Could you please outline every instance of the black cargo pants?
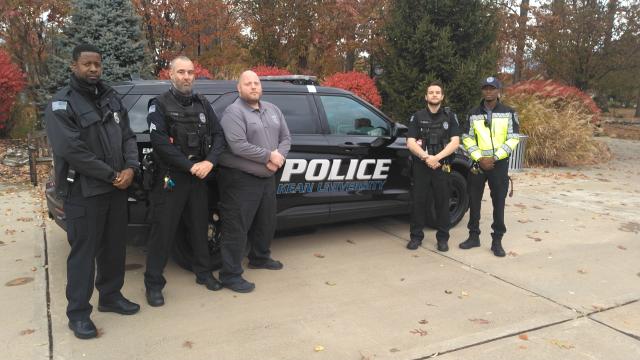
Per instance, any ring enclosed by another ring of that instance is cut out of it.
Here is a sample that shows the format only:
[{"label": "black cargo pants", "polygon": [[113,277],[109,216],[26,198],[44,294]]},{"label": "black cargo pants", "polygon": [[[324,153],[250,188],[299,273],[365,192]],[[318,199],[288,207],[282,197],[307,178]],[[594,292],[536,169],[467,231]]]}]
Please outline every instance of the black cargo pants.
[{"label": "black cargo pants", "polygon": [[163,272],[168,260],[171,248],[176,238],[176,234],[181,217],[185,222],[194,260],[192,268],[196,275],[208,272],[210,264],[210,256],[207,243],[208,221],[208,188],[206,182],[189,173],[179,172],[168,172],[175,185],[171,191],[163,188],[164,184],[163,180],[166,170],[158,170],[159,177],[155,182],[151,194],[151,207],[150,211],[151,229],[147,246],[147,255],[146,270],[144,276],[145,286],[149,289],[162,289],[166,283]]},{"label": "black cargo pants", "polygon": [[436,217],[436,240],[445,242],[449,240],[450,217],[449,211],[450,189],[450,174],[443,171],[441,167],[435,170],[428,167],[424,162],[414,158],[413,161],[412,171],[413,177],[410,234],[411,240],[417,240],[422,241],[424,237],[423,229],[425,225],[426,216],[431,206],[427,201],[428,196],[431,191]]},{"label": "black cargo pants", "polygon": [[[100,301],[113,301],[122,297],[120,291],[124,283],[126,248],[126,234],[128,214],[127,209],[127,192],[115,189],[108,193],[85,198],[80,194],[80,184],[72,185],[70,196],[64,202],[64,210],[66,219],[68,243],[72,246],[67,259],[67,277],[66,296],[68,301],[67,315],[70,320],[80,320],[87,319],[92,311],[92,307],[89,302],[93,293],[95,277],[95,286],[99,292]],[[97,261],[97,276],[95,271],[96,267]]]},{"label": "black cargo pants", "polygon": [[469,233],[473,236],[478,236],[481,232],[479,227],[481,204],[486,182],[488,182],[493,206],[493,222],[491,226],[493,231],[492,236],[493,239],[501,239],[506,231],[506,227],[504,223],[504,211],[509,182],[508,175],[508,169],[509,161],[508,158],[495,162],[494,169],[477,174],[469,173],[468,182],[468,190],[470,205],[470,216],[468,224]]},{"label": "black cargo pants", "polygon": [[236,169],[223,167],[218,174],[218,183],[220,191],[220,206],[222,226],[222,239],[221,244],[222,266],[220,273],[220,281],[224,284],[232,284],[240,280],[243,271],[241,263],[245,253],[245,246],[250,245],[249,261],[253,263],[261,263],[270,259],[270,246],[275,232],[277,207],[275,189],[275,177],[262,178],[251,175]]}]

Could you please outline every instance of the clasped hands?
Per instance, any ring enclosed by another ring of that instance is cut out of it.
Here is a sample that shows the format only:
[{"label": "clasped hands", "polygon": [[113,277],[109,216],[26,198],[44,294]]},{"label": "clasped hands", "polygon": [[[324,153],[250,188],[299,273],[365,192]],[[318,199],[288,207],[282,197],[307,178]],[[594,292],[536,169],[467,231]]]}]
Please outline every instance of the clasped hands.
[{"label": "clasped hands", "polygon": [[495,159],[492,157],[481,157],[478,161],[480,168],[484,171],[489,171],[493,169],[495,165]]},{"label": "clasped hands", "polygon": [[429,155],[427,154],[426,156],[422,158],[426,165],[435,170],[436,169],[440,167],[441,165],[437,157],[433,155]]},{"label": "clasped hands", "polygon": [[213,168],[215,166],[211,162],[207,160],[204,160],[193,164],[190,170],[191,174],[201,179],[204,179],[210,172]]},{"label": "clasped hands", "polygon": [[133,169],[129,168],[126,169],[116,173],[116,176],[112,183],[114,187],[118,189],[123,190],[127,189],[131,184],[133,181],[134,177],[134,173]]},{"label": "clasped hands", "polygon": [[285,159],[283,155],[279,153],[280,152],[276,149],[270,153],[270,157],[268,162],[266,165],[267,169],[272,172],[276,172],[279,168],[283,166],[285,162]]}]

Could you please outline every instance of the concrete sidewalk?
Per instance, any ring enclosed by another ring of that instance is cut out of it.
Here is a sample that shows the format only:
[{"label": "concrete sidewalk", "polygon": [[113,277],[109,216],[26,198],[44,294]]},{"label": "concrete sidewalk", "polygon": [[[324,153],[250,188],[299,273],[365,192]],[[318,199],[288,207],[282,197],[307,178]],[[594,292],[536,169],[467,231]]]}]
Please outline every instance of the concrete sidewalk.
[{"label": "concrete sidewalk", "polygon": [[[515,174],[515,196],[507,200],[506,258],[499,259],[490,254],[490,201],[483,202],[482,247],[465,251],[456,247],[466,236],[466,219],[452,231],[451,250],[446,253],[435,252],[434,232],[429,230],[422,248],[412,252],[405,249],[409,226],[403,218],[376,219],[357,223],[326,226],[316,231],[278,237],[273,244],[273,255],[285,263],[284,271],[247,270],[245,275],[258,286],[253,294],[237,294],[227,290],[212,292],[194,284],[194,276],[170,264],[167,270],[166,306],[154,309],[145,304],[142,278],[144,255],[142,248],[128,248],[128,269],[124,294],[142,305],[141,313],[130,317],[94,312],[91,316],[100,330],[100,338],[88,341],[77,340],[66,326],[64,286],[68,246],[63,231],[47,219],[44,241],[38,194],[27,188],[0,189],[1,234],[2,284],[21,277],[35,278],[27,284],[1,288],[5,323],[2,330],[3,359],[337,359],[559,359],[640,359],[640,157],[640,141],[607,140],[617,158],[608,164],[577,169],[535,169]],[[51,320],[47,318],[47,283],[51,300]],[[49,281],[43,266],[48,258]]]}]

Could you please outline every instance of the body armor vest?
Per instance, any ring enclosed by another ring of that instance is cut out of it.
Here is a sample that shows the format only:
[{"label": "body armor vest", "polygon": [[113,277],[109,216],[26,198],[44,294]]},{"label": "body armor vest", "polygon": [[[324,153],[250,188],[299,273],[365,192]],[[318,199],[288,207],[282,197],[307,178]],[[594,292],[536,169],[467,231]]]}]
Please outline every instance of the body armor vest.
[{"label": "body armor vest", "polygon": [[[419,128],[419,133],[422,140],[422,148],[432,155],[436,154],[443,150],[446,145],[449,141],[448,132],[450,118],[448,110],[444,110],[444,117],[440,113],[435,114],[435,118],[425,110],[419,113],[417,117]],[[444,159],[445,164],[450,157]]]},{"label": "body armor vest", "polygon": [[173,140],[173,144],[177,146],[189,159],[195,162],[204,160],[212,145],[212,141],[209,122],[206,115],[205,106],[207,100],[198,95],[194,95],[191,104],[186,106],[181,104],[170,92],[166,92],[158,97],[158,103],[164,116],[169,135]]}]

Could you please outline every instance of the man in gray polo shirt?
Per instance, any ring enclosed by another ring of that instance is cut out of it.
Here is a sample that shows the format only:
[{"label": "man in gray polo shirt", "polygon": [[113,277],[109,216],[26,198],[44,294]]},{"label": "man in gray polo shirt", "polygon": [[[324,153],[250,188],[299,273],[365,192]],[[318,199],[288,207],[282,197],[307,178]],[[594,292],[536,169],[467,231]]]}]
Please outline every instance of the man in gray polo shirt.
[{"label": "man in gray polo shirt", "polygon": [[270,245],[275,231],[276,215],[275,172],[283,166],[291,144],[291,138],[282,112],[273,104],[260,100],[262,93],[261,83],[257,75],[251,71],[245,71],[240,77],[237,87],[240,97],[227,108],[222,117],[221,123],[229,147],[220,157],[220,169],[218,176],[223,235],[221,244],[222,266],[220,277],[223,286],[237,292],[250,292],[255,288],[254,284],[245,280],[242,276],[243,271],[241,263],[247,241],[251,247],[249,254],[249,267],[258,269],[281,270],[284,264],[270,257]]}]

